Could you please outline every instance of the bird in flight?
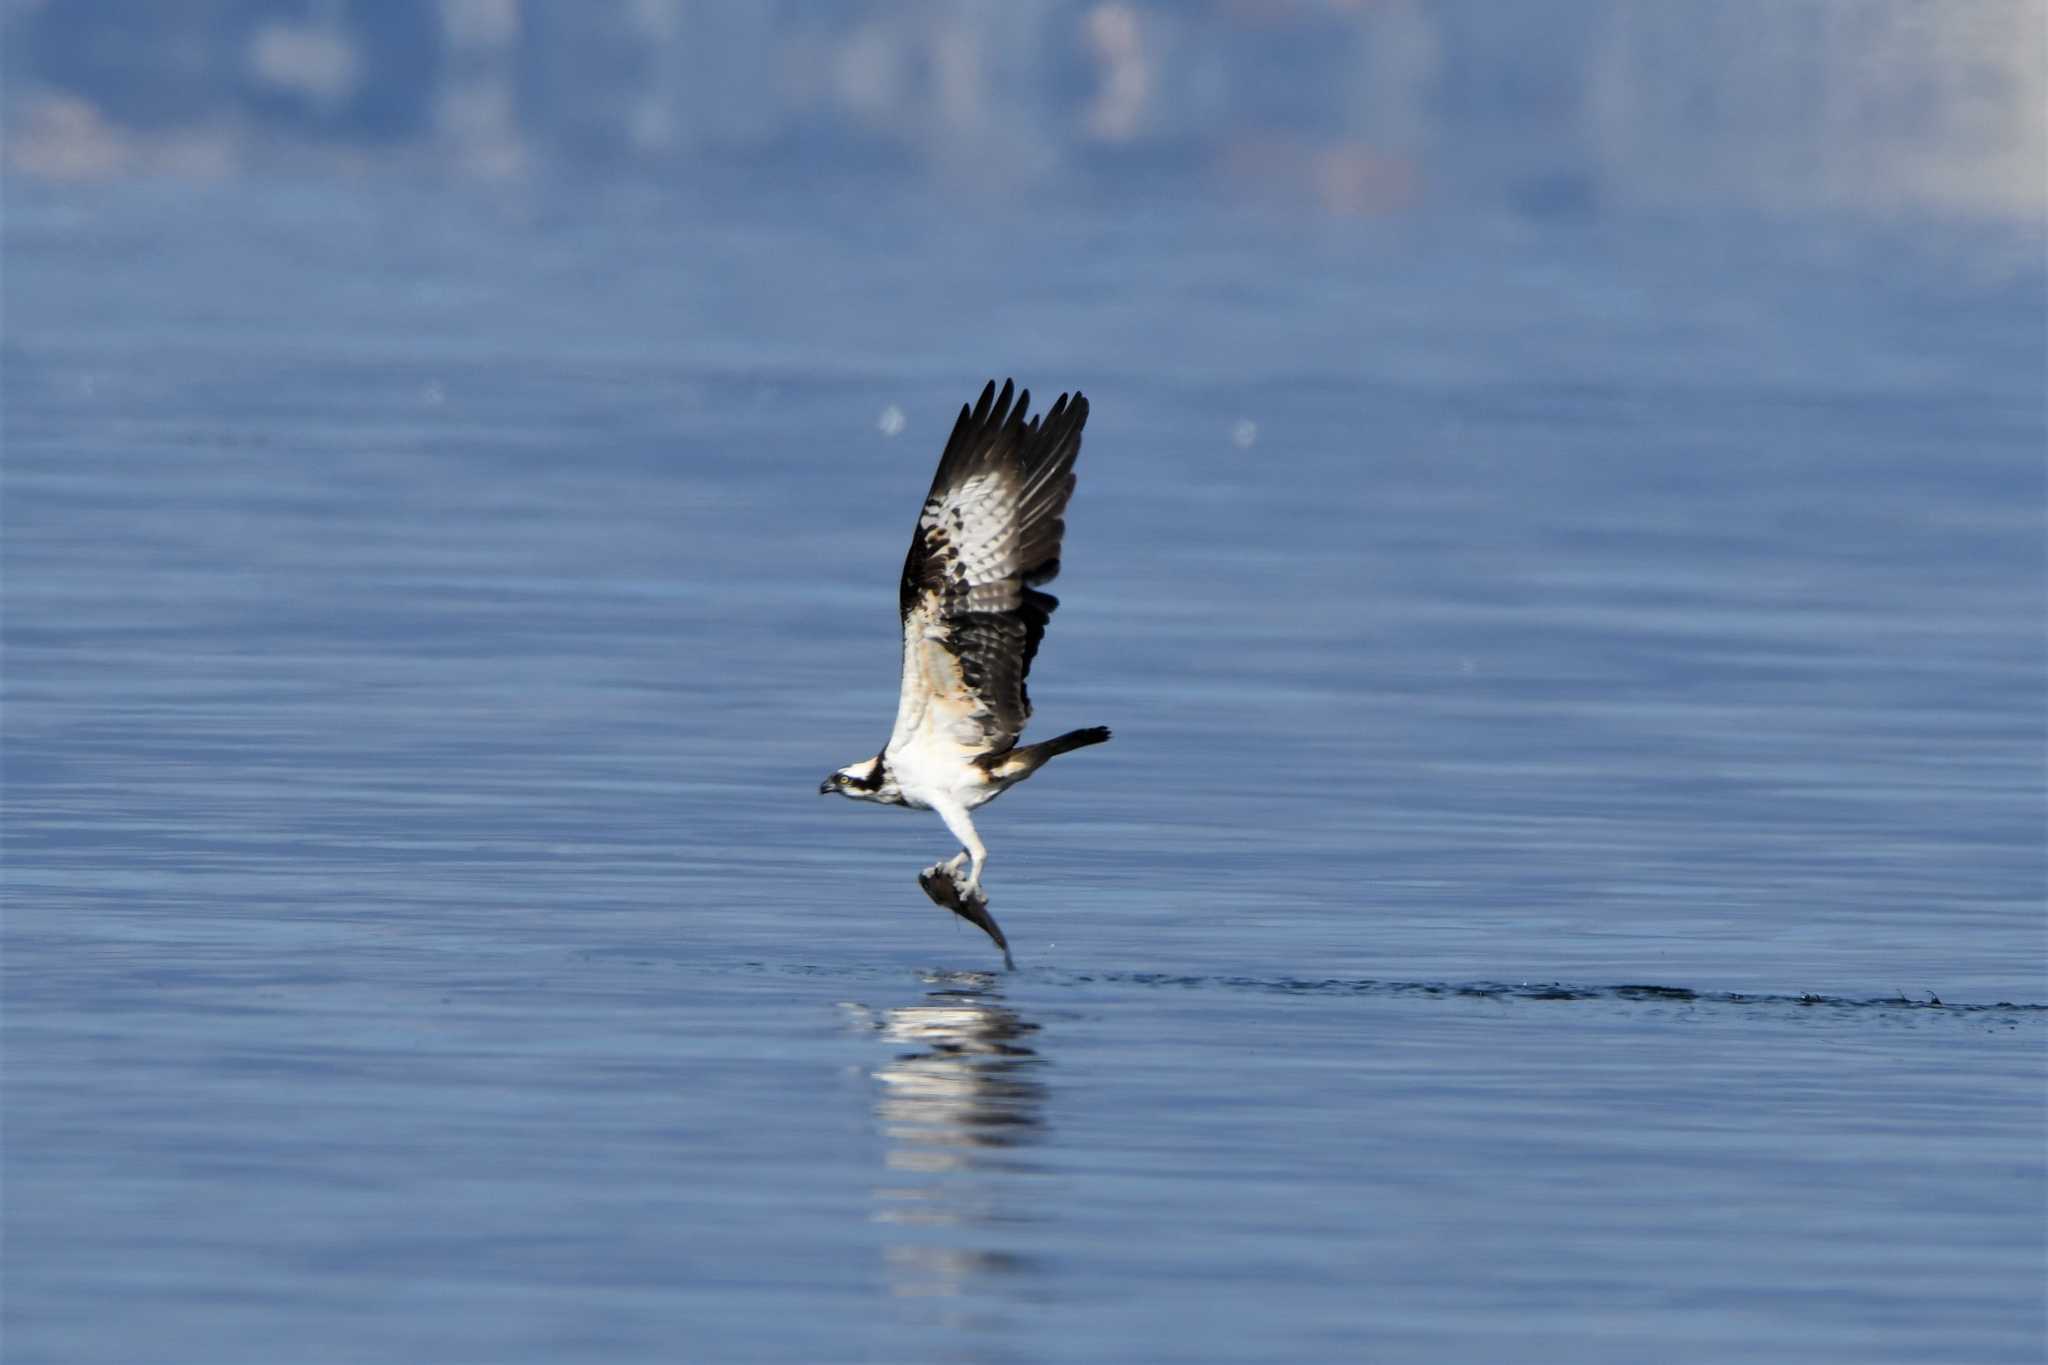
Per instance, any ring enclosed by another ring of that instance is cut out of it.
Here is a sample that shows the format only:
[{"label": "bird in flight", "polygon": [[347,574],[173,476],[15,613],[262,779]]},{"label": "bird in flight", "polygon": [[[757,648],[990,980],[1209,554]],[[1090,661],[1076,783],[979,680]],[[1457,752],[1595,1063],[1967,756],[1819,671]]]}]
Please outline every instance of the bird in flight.
[{"label": "bird in flight", "polygon": [[819,793],[937,812],[962,849],[953,859],[926,869],[919,882],[933,900],[983,929],[1014,965],[980,884],[988,857],[969,814],[1033,774],[1051,758],[1111,738],[1107,727],[1080,728],[1036,744],[1016,745],[1032,712],[1025,681],[1058,600],[1038,589],[1058,574],[1064,513],[1077,480],[1073,471],[1089,406],[1082,394],[1062,395],[1042,417],[1026,420],[1030,394],[989,383],[972,409],[963,405],[918,517],[899,587],[903,656],[898,710],[892,734],[879,754],[841,767],[821,782]]}]

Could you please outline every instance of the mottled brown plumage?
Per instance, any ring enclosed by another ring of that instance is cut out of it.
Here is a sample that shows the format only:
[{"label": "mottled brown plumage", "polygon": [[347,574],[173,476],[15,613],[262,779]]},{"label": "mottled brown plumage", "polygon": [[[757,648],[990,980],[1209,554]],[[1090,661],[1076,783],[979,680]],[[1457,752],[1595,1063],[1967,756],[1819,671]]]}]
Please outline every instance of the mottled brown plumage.
[{"label": "mottled brown plumage", "polygon": [[1073,470],[1089,408],[1084,395],[1062,396],[1043,417],[1027,420],[1028,390],[1013,403],[1008,380],[998,395],[992,380],[972,409],[963,405],[920,513],[898,591],[904,620],[944,629],[964,687],[977,701],[973,715],[992,751],[1012,746],[1032,714],[1026,680],[1058,599],[1035,589],[1057,576],[1066,505],[1077,483]]}]

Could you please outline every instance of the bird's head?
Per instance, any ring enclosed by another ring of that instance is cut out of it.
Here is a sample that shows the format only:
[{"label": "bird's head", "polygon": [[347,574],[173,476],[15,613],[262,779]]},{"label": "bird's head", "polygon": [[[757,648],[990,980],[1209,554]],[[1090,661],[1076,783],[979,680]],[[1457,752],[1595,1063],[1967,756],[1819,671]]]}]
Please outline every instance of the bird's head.
[{"label": "bird's head", "polygon": [[881,800],[886,776],[881,758],[877,756],[841,768],[828,775],[819,786],[820,795],[836,794],[855,800]]}]

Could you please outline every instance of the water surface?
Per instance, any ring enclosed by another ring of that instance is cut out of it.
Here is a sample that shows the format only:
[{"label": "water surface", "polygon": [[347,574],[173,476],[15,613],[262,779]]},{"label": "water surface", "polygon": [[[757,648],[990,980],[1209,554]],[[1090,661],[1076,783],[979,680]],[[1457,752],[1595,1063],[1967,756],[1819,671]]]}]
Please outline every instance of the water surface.
[{"label": "water surface", "polygon": [[[398,185],[9,187],[5,373],[7,1347],[9,1360],[459,1360],[2038,1359],[2044,1345],[2042,340],[2038,254],[1988,232],[1815,223],[1470,219],[1311,224],[1088,211],[940,224],[935,205],[442,196]],[[1116,729],[985,812],[992,895],[1022,970],[919,895],[915,871],[950,850],[937,819],[819,800],[819,776],[876,748],[894,711],[893,576],[953,408],[1003,373],[1094,402],[1053,629],[1032,681],[1042,729]]]}]

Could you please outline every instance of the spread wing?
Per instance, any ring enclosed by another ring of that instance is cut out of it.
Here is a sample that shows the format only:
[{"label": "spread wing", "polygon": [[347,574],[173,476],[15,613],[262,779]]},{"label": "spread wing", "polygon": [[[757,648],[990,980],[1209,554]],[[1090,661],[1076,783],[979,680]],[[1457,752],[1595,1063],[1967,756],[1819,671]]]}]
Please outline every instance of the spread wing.
[{"label": "spread wing", "polygon": [[974,754],[1001,752],[1012,747],[1032,713],[1025,681],[1057,599],[1035,589],[1057,575],[1066,506],[1076,483],[1073,469],[1088,411],[1086,397],[1063,395],[1041,419],[1025,420],[1030,393],[1018,393],[1014,409],[1008,380],[998,396],[991,380],[972,409],[963,406],[920,513],[900,584],[904,660],[897,722],[888,747],[892,752],[921,734],[951,741]]}]

